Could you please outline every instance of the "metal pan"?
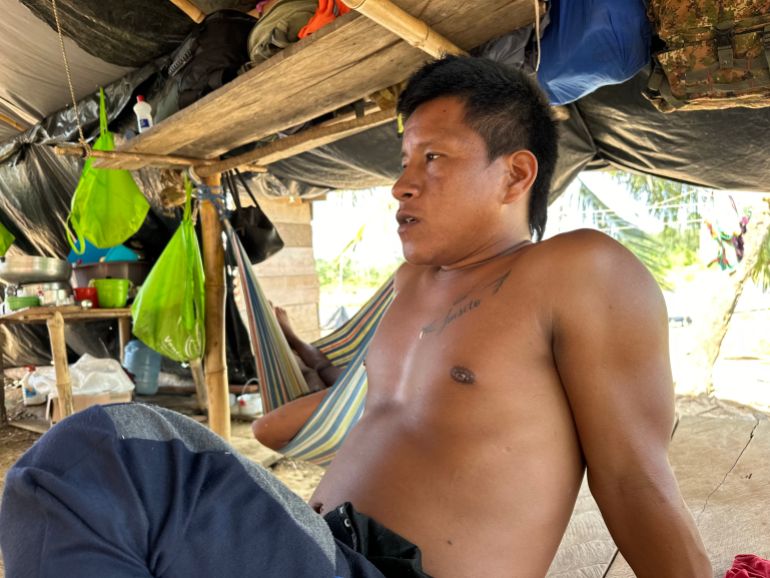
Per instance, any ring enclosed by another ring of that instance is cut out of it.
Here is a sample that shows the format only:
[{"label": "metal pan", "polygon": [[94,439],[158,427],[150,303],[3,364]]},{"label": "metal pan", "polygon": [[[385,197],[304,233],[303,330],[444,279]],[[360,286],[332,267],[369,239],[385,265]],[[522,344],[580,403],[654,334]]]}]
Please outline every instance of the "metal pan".
[{"label": "metal pan", "polygon": [[35,256],[10,256],[0,261],[0,282],[13,285],[36,283],[45,283],[61,281],[69,281],[72,269],[70,263],[65,260]]}]

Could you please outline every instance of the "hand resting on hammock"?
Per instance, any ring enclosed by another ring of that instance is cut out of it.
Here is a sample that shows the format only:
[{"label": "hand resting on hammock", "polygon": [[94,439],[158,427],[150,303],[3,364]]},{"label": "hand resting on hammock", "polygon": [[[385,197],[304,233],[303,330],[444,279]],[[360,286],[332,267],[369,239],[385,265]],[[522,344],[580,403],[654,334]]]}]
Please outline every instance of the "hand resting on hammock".
[{"label": "hand resting on hammock", "polygon": [[290,324],[286,310],[275,306],[275,312],[280,326],[290,346],[297,356],[302,373],[309,387],[313,392],[281,406],[253,422],[252,431],[256,439],[262,444],[274,450],[284,447],[293,439],[321,402],[342,372],[342,368],[335,367],[322,352],[312,345],[301,340],[296,334]]}]

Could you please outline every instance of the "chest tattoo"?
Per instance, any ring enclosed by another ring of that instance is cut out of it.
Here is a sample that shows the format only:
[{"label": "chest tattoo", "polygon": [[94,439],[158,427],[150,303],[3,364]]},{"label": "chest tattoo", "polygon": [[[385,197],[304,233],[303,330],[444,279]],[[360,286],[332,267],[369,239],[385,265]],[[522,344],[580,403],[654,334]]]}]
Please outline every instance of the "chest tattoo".
[{"label": "chest tattoo", "polygon": [[419,335],[419,340],[430,333],[440,333],[449,325],[461,317],[471,312],[482,304],[484,290],[491,289],[491,295],[495,295],[500,289],[510,275],[510,270],[491,283],[482,287],[480,294],[476,297],[470,297],[470,293],[464,295],[453,303],[443,318],[437,319],[422,328]]},{"label": "chest tattoo", "polygon": [[474,373],[470,370],[464,367],[460,366],[453,366],[450,371],[450,377],[455,381],[459,383],[466,384],[474,384],[476,378]]}]

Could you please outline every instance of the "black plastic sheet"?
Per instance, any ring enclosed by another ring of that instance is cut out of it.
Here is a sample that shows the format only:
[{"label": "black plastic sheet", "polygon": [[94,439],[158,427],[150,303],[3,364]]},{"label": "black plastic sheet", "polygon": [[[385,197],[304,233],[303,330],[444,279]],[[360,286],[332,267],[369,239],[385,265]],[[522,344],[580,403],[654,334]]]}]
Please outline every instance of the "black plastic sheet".
[{"label": "black plastic sheet", "polygon": [[[87,52],[113,64],[133,67],[142,66],[150,60],[170,52],[181,42],[194,26],[194,22],[171,2],[154,0],[57,0],[59,18],[64,35],[72,39]],[[240,0],[208,0],[195,2],[197,6],[206,13],[223,8],[252,9],[257,2]],[[50,0],[21,0],[36,16],[56,29]]]}]

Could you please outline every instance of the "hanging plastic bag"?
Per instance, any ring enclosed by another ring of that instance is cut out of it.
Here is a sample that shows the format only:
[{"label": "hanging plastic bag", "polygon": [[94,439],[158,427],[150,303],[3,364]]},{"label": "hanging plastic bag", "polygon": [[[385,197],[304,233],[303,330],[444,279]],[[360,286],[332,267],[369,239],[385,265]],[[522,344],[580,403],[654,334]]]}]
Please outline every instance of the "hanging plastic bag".
[{"label": "hanging plastic bag", "polygon": [[[121,244],[137,232],[143,223],[149,210],[150,206],[128,170],[96,168],[92,166],[92,158],[87,158],[81,176],[72,199],[67,231],[68,240],[74,252],[80,255],[85,251],[84,238],[98,248],[110,248]],[[104,91],[100,88],[100,135],[93,146],[93,150],[110,151],[115,149],[113,135],[108,131]],[[70,232],[70,226],[75,235]]]},{"label": "hanging plastic bag", "polygon": [[187,197],[182,222],[144,282],[132,306],[133,332],[141,341],[154,350],[171,359],[182,362],[201,358],[204,352],[205,336],[205,294],[203,265],[197,238],[191,216],[192,185],[184,178]]},{"label": "hanging plastic bag", "polygon": [[5,226],[0,223],[0,257],[4,257],[10,247],[15,241],[15,237]]}]

